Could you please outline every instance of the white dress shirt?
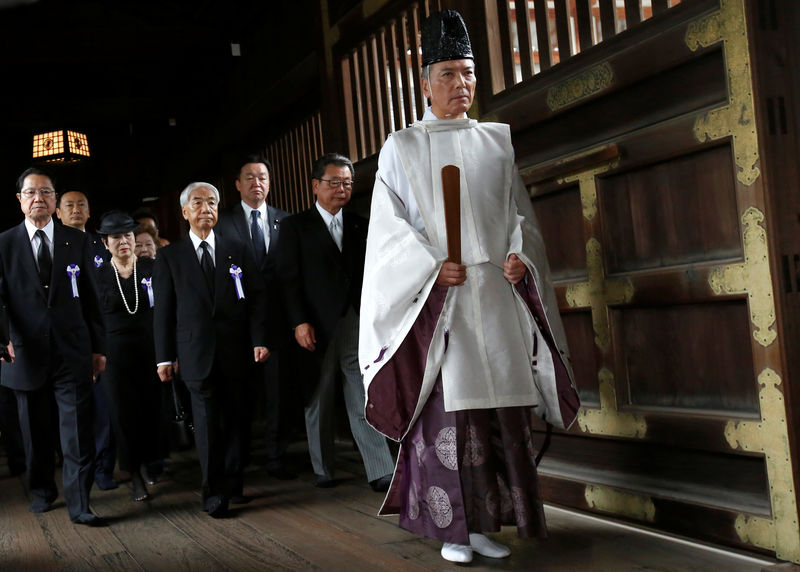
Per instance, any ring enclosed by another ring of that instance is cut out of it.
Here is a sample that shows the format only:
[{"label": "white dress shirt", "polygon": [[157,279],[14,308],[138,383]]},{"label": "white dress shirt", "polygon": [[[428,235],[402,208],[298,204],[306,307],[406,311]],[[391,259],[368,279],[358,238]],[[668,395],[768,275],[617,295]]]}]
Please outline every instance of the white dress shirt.
[{"label": "white dress shirt", "polygon": [[211,230],[207,238],[203,239],[198,236],[191,230],[189,232],[189,237],[192,242],[198,258],[199,263],[202,259],[203,250],[200,243],[204,240],[208,245],[209,254],[215,266],[215,236],[213,230]]},{"label": "white dress shirt", "polygon": [[[38,251],[40,239],[36,234],[39,229],[26,218],[24,222],[30,239],[34,259],[36,262],[38,268]],[[52,260],[54,253],[54,224],[52,216],[48,223],[42,229],[46,235],[51,258]]]}]

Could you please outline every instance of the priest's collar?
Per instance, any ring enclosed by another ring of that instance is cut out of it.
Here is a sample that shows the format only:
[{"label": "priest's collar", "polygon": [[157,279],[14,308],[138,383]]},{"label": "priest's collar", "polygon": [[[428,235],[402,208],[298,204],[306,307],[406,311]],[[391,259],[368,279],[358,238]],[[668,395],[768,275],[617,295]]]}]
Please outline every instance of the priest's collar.
[{"label": "priest's collar", "polygon": [[433,112],[430,106],[428,106],[421,120],[413,124],[428,131],[438,131],[476,127],[477,121],[469,118],[447,119],[439,119]]}]

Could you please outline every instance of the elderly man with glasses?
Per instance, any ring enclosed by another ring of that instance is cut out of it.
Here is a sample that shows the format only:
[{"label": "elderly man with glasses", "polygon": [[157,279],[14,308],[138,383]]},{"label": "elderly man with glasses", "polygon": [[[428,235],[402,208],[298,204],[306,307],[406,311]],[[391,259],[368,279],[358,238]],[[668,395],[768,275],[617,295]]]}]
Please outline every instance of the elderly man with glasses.
[{"label": "elderly man with glasses", "polygon": [[364,391],[357,358],[358,340],[358,318],[366,241],[367,221],[357,215],[342,210],[352,197],[353,165],[349,158],[328,153],[317,160],[312,171],[312,190],[317,199],[314,207],[284,220],[278,247],[279,274],[283,285],[287,312],[297,343],[308,352],[313,369],[306,388],[305,419],[310,453],[318,487],[334,487],[334,390],[338,372],[342,372],[345,403],[352,433],[363,459],[368,480],[374,491],[388,490],[394,465],[385,439],[368,425],[364,417]]},{"label": "elderly man with glasses", "polygon": [[89,492],[93,482],[94,440],[92,430],[92,378],[105,368],[104,339],[93,276],[92,251],[87,235],[75,229],[54,224],[52,216],[56,208],[56,194],[52,178],[43,170],[32,168],[24,171],[17,182],[17,195],[25,221],[0,235],[0,296],[5,310],[1,317],[0,334],[6,353],[0,375],[0,383],[15,391],[26,454],[28,487],[32,497],[31,512],[50,511],[58,493],[54,479],[55,463],[56,416],[53,408],[57,407],[63,456],[63,490],[69,515],[74,523],[95,526],[104,522],[89,509]]}]

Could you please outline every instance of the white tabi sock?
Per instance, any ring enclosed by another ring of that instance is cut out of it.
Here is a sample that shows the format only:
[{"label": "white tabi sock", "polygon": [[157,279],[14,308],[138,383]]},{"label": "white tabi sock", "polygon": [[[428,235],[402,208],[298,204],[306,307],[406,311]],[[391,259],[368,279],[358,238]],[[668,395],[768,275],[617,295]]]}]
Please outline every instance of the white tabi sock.
[{"label": "white tabi sock", "polygon": [[472,561],[473,555],[473,549],[468,545],[466,545],[444,542],[441,551],[441,556],[446,560],[458,563],[468,563]]},{"label": "white tabi sock", "polygon": [[469,533],[470,544],[472,549],[479,554],[486,557],[495,558],[504,558],[509,556],[511,552],[509,548],[506,546],[493,541],[484,535],[479,533]]}]

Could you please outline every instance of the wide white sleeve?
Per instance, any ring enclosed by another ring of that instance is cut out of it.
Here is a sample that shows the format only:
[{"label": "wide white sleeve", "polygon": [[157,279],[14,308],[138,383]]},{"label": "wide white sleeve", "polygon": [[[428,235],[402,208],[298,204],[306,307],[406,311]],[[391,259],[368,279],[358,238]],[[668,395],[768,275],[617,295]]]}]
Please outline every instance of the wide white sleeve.
[{"label": "wide white sleeve", "polygon": [[365,264],[360,315],[359,359],[366,386],[380,368],[394,353],[405,338],[418,315],[434,284],[440,268],[447,256],[443,250],[430,244],[425,235],[416,228],[408,211],[408,202],[401,199],[400,194],[386,184],[386,179],[397,182],[395,171],[381,171],[379,167],[373,192]]},{"label": "wide white sleeve", "polygon": [[393,137],[389,135],[379,155],[378,164],[378,175],[389,189],[395,194],[402,203],[409,224],[421,234],[426,235],[423,221],[415,198],[406,175]]}]

